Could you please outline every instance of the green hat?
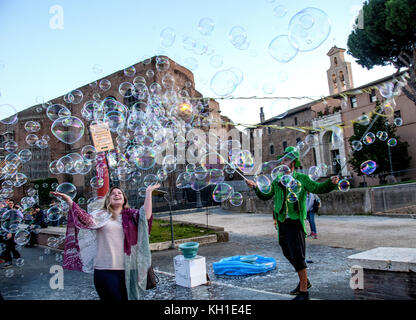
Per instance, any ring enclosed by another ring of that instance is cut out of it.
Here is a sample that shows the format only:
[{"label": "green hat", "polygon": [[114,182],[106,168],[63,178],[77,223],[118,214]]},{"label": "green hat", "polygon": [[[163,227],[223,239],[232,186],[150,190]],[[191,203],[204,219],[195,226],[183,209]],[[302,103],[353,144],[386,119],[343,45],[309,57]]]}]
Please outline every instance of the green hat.
[{"label": "green hat", "polygon": [[284,158],[288,158],[291,160],[295,161],[295,168],[297,168],[301,167],[301,164],[299,160],[299,152],[297,148],[292,146],[290,146],[285,149],[284,154],[277,157],[277,160],[280,160]]}]

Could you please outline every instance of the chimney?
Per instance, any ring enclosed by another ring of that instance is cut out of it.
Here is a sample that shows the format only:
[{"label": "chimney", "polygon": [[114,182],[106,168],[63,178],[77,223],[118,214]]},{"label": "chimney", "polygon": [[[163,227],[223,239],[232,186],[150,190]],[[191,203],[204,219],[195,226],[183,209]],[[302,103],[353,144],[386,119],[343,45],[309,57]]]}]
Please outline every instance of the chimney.
[{"label": "chimney", "polygon": [[260,107],[260,122],[264,122],[265,120],[265,116],[263,111],[263,107]]}]

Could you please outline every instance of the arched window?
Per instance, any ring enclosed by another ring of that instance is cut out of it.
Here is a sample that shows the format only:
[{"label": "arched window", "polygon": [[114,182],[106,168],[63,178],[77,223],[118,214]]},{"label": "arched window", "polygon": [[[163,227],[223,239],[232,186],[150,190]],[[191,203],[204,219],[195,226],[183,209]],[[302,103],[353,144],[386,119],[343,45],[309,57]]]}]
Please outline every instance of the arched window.
[{"label": "arched window", "polygon": [[337,66],[338,62],[337,63],[337,58],[335,56],[334,59],[335,66]]},{"label": "arched window", "polygon": [[275,152],[274,145],[270,145],[270,153],[272,156]]},{"label": "arched window", "polygon": [[332,79],[333,85],[336,90],[337,87],[337,79],[335,74],[332,74]]}]

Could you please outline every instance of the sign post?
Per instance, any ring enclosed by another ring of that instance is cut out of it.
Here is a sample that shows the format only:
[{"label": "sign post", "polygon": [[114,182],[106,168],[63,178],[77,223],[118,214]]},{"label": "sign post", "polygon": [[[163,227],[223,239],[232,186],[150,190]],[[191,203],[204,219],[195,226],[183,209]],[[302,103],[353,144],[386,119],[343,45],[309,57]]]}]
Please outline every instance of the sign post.
[{"label": "sign post", "polygon": [[89,129],[90,131],[92,141],[95,148],[97,152],[96,164],[96,171],[97,177],[102,178],[104,182],[102,187],[97,190],[97,195],[102,197],[106,195],[109,189],[109,175],[107,163],[105,153],[107,151],[113,150],[114,146],[110,130],[107,123],[100,123],[98,124],[90,125]]}]

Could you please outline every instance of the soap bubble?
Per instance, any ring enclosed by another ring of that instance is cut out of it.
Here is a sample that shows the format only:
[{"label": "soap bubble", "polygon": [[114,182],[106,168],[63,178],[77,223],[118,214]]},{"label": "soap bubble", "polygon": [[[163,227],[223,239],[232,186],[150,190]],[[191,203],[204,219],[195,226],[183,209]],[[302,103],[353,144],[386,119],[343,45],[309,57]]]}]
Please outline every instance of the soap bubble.
[{"label": "soap bubble", "polygon": [[56,205],[51,207],[47,210],[46,217],[47,221],[54,222],[58,221],[62,214],[62,211],[60,207]]},{"label": "soap bubble", "polygon": [[160,72],[166,72],[170,67],[170,63],[168,58],[166,57],[159,56],[157,57],[156,58],[156,62],[155,66],[157,71]]},{"label": "soap bubble", "polygon": [[157,172],[157,176],[159,180],[160,181],[164,181],[166,180],[168,176],[168,172],[164,168],[160,168],[160,170],[159,168]]},{"label": "soap bubble", "polygon": [[313,166],[309,168],[308,172],[308,176],[309,176],[311,180],[316,181],[320,178],[321,169],[317,166]]},{"label": "soap bubble", "polygon": [[214,201],[217,202],[222,202],[230,198],[233,192],[233,189],[229,184],[225,183],[221,183],[217,184],[213,191],[212,196]]},{"label": "soap bubble", "polygon": [[283,186],[288,187],[290,183],[291,183],[294,178],[290,174],[286,174],[282,176],[280,180],[280,184],[281,182]]},{"label": "soap bubble", "polygon": [[214,23],[212,19],[208,18],[203,18],[199,21],[198,28],[199,32],[203,35],[207,36],[211,34],[214,28]]},{"label": "soap bubble", "polygon": [[366,126],[370,123],[370,119],[367,114],[366,116],[365,114],[363,115],[361,115],[357,120],[357,122],[361,125]]},{"label": "soap bubble", "polygon": [[353,140],[355,141],[352,141],[351,145],[353,150],[356,151],[360,151],[362,148],[363,147],[361,142],[357,140]]},{"label": "soap bubble", "polygon": [[15,263],[17,267],[22,267],[24,264],[24,259],[22,258],[18,258],[17,260],[16,258],[16,263]]},{"label": "soap bubble", "polygon": [[272,83],[269,82],[264,84],[262,89],[264,94],[273,94],[275,90],[275,87],[273,83]]},{"label": "soap bubble", "polygon": [[78,90],[74,90],[64,96],[64,100],[65,102],[75,104],[79,104],[83,99],[83,95],[82,91]]},{"label": "soap bubble", "polygon": [[16,152],[18,148],[18,144],[14,141],[9,141],[4,145],[4,149],[8,152],[11,153]]},{"label": "soap bubble", "polygon": [[241,170],[239,171],[241,171],[246,174],[251,172],[254,167],[254,160],[249,150],[242,150],[241,151],[234,155],[232,161],[235,166]]},{"label": "soap bubble", "polygon": [[76,117],[71,116],[67,117],[57,118],[52,125],[51,130],[55,137],[59,140],[66,144],[73,144],[80,140],[84,134],[84,125],[82,121]]},{"label": "soap bubble", "polygon": [[12,125],[16,123],[18,120],[17,111],[14,106],[13,106],[9,104],[3,104],[1,105],[0,106],[0,110],[1,116],[0,123],[8,125]]},{"label": "soap bubble", "polygon": [[91,178],[90,182],[90,186],[94,189],[98,189],[104,186],[104,179],[100,177],[96,177],[98,176]]},{"label": "soap bubble", "polygon": [[395,118],[394,121],[394,125],[396,126],[400,126],[404,123],[403,122],[402,118],[398,117],[399,118]]},{"label": "soap bubble", "polygon": [[209,170],[209,182],[212,184],[218,184],[223,182],[224,180],[224,174],[222,170],[218,169],[213,169]]},{"label": "soap bubble", "polygon": [[174,29],[167,27],[162,30],[160,34],[160,42],[162,46],[166,48],[170,47],[174,44],[176,36]]},{"label": "soap bubble", "polygon": [[302,52],[311,51],[320,46],[329,36],[331,29],[331,24],[326,13],[319,9],[310,7],[302,10],[292,17],[289,23],[289,39],[298,50]]},{"label": "soap bubble", "polygon": [[387,140],[388,136],[388,133],[384,131],[378,131],[376,135],[376,136],[379,140],[383,141]]},{"label": "soap bubble", "polygon": [[46,113],[47,117],[52,121],[54,121],[58,119],[63,116],[70,116],[71,114],[70,110],[65,106],[60,104],[55,104],[51,105],[47,108]]},{"label": "soap bubble", "polygon": [[350,190],[350,183],[349,181],[345,179],[341,179],[338,184],[338,189],[343,192],[346,192]]},{"label": "soap bubble", "polygon": [[176,187],[180,189],[189,188],[190,188],[190,182],[192,175],[191,173],[187,172],[183,172],[179,174],[176,180]]},{"label": "soap bubble", "polygon": [[230,30],[229,35],[229,39],[231,43],[235,48],[240,49],[245,48],[244,46],[246,45],[247,41],[247,36],[246,32],[244,28],[240,26],[235,26]]},{"label": "soap bubble", "polygon": [[19,228],[19,224],[22,223],[23,219],[23,215],[19,211],[14,209],[12,209],[5,211],[1,216],[0,223],[1,221],[1,229],[6,232],[11,233],[15,233],[17,232]]},{"label": "soap bubble", "polygon": [[159,183],[159,180],[157,176],[153,174],[149,174],[145,176],[143,180],[143,185],[144,183],[145,187]]},{"label": "soap bubble", "polygon": [[6,278],[10,278],[14,276],[14,270],[12,269],[7,269],[5,272],[5,276]]},{"label": "soap bubble", "polygon": [[365,137],[363,139],[363,143],[367,145],[369,145],[375,142],[375,137],[374,133],[370,132],[368,133],[367,133]]},{"label": "soap bubble", "polygon": [[81,153],[81,157],[82,155],[83,159],[89,162],[92,162],[96,160],[97,156],[97,152],[95,147],[91,145],[86,145],[82,148]]},{"label": "soap bubble", "polygon": [[286,7],[282,5],[279,5],[275,7],[273,11],[274,11],[274,16],[278,18],[282,18],[286,15],[287,11]]},{"label": "soap bubble", "polygon": [[216,95],[221,96],[227,96],[231,94],[241,82],[240,79],[240,73],[235,69],[229,69],[221,70],[216,73],[212,78],[210,83],[211,89]]},{"label": "soap bubble", "polygon": [[24,126],[26,131],[30,133],[34,133],[39,131],[41,126],[40,127],[40,123],[36,121],[27,121]]},{"label": "soap bubble", "polygon": [[360,168],[361,172],[367,175],[371,175],[377,169],[377,165],[375,161],[371,160],[368,160],[364,162],[360,165]]},{"label": "soap bubble", "polygon": [[276,180],[280,181],[283,176],[289,174],[291,169],[286,165],[279,165],[272,170],[271,175],[272,180],[278,179]]},{"label": "soap bubble", "polygon": [[193,174],[198,180],[205,179],[206,176],[207,178],[208,172],[208,171],[205,166],[199,166],[195,167]]},{"label": "soap bubble", "polygon": [[301,158],[305,156],[310,150],[310,146],[304,142],[302,141],[301,141],[297,143],[296,147],[299,153],[299,157]]},{"label": "soap bubble", "polygon": [[213,55],[212,55],[210,59],[210,65],[215,68],[217,68],[221,67],[223,63],[223,59],[222,56],[221,56],[217,54]]},{"label": "soap bubble", "polygon": [[292,60],[297,55],[298,51],[298,47],[294,41],[289,40],[289,35],[282,34],[274,38],[270,43],[268,47],[268,52],[273,58],[279,62],[286,63]]},{"label": "soap bubble", "polygon": [[393,147],[397,145],[397,139],[393,138],[390,138],[387,142],[387,143],[389,147]]},{"label": "soap bubble", "polygon": [[312,146],[316,145],[315,144],[315,136],[312,134],[310,134],[306,136],[304,141],[307,145]]},{"label": "soap bubble", "polygon": [[297,195],[295,193],[289,192],[287,196],[287,201],[291,203],[294,203],[298,201]]},{"label": "soap bubble", "polygon": [[22,163],[25,163],[31,160],[32,158],[32,152],[28,149],[24,149],[19,151],[18,155],[22,161]]},{"label": "soap bubble", "polygon": [[123,72],[126,77],[132,77],[136,74],[136,70],[134,66],[132,66],[125,68],[123,71]]},{"label": "soap bubble", "polygon": [[271,182],[269,178],[265,175],[258,175],[255,180],[257,186],[259,190],[263,193],[269,193],[271,190]]},{"label": "soap bubble", "polygon": [[31,236],[29,231],[25,230],[18,230],[15,235],[14,240],[17,245],[19,245],[23,246],[27,244],[30,240],[30,238]]},{"label": "soap bubble", "polygon": [[302,189],[302,185],[298,180],[294,179],[292,179],[288,185],[287,187],[290,192],[296,194],[296,195],[300,193]]},{"label": "soap bubble", "polygon": [[387,99],[391,98],[393,95],[394,84],[392,82],[388,82],[377,86],[377,87],[379,90],[379,92],[382,96],[383,97]]},{"label": "soap bubble", "polygon": [[243,200],[243,195],[239,192],[233,192],[230,197],[229,202],[230,200],[231,205],[236,206],[240,206],[242,204]]},{"label": "soap bubble", "polygon": [[135,153],[134,157],[134,161],[136,165],[139,169],[146,170],[153,168],[156,162],[156,153],[153,149],[149,147],[144,147],[143,151]]},{"label": "soap bubble", "polygon": [[61,183],[56,189],[56,192],[63,193],[67,195],[73,200],[75,197],[77,193],[77,189],[76,188],[73,184],[68,182],[63,182],[65,183]]},{"label": "soap bubble", "polygon": [[105,79],[104,79],[99,82],[99,86],[102,91],[106,91],[110,89],[111,87],[111,82],[109,80]]}]

